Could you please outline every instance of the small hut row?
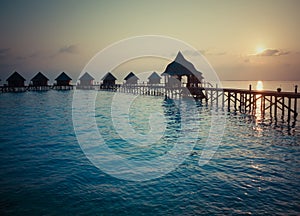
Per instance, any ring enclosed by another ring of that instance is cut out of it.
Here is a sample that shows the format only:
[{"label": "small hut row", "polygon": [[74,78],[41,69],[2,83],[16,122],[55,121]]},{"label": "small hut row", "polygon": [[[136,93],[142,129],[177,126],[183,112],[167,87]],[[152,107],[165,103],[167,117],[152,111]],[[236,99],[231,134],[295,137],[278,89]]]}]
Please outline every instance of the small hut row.
[{"label": "small hut row", "polygon": [[[108,72],[102,79],[102,83],[101,87],[104,88],[111,88],[116,86],[116,81],[117,79],[112,73]],[[138,84],[138,82],[139,78],[132,72],[130,72],[124,79],[125,83],[123,84],[128,85],[134,85]],[[148,78],[148,84],[152,85],[159,84],[160,84],[161,78],[156,72],[153,72]]]},{"label": "small hut row", "polygon": [[[43,89],[48,88],[50,88],[50,85],[48,83],[49,80],[43,73],[39,72],[30,80],[30,83],[28,87],[29,90],[31,90],[35,88],[39,88],[43,87]],[[16,71],[6,79],[7,83],[4,87],[11,88],[25,88],[25,83],[26,79],[17,72]],[[53,85],[58,87],[65,86],[71,86],[70,82],[71,82],[72,79],[64,72],[63,72],[55,79],[56,83]]]},{"label": "small hut row", "polygon": [[[201,72],[197,71],[193,64],[185,59],[181,52],[178,53],[174,61],[167,65],[166,69],[161,75],[165,77],[164,83],[167,88],[180,88],[183,86],[187,87],[187,88],[192,95],[199,97],[203,97],[202,89],[197,88],[202,86],[203,81],[203,77]],[[72,79],[63,71],[55,80],[56,82],[53,86],[54,89],[72,89],[73,87],[70,83]],[[41,87],[49,87],[48,83],[49,79],[43,74],[39,72],[32,78],[28,87],[29,90],[33,88]],[[8,84],[5,86],[15,88],[25,88],[25,83],[24,85],[25,79],[18,72],[14,72],[7,80]],[[117,79],[112,73],[108,72],[102,79],[102,83],[99,88],[106,89],[114,89],[120,85],[115,84]],[[86,72],[80,77],[79,82],[77,86],[79,88],[86,89],[84,88],[90,89],[94,87],[94,78],[90,74]],[[131,71],[124,79],[124,85],[126,86],[137,85],[139,78]],[[154,71],[148,78],[148,85],[157,85],[161,83],[161,77]]]}]

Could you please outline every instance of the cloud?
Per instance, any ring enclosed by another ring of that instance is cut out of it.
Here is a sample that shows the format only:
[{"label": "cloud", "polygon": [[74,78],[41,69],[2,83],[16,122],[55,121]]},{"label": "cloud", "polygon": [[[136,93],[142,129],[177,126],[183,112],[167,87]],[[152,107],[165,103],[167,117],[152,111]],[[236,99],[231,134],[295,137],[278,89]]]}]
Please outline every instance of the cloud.
[{"label": "cloud", "polygon": [[31,58],[36,58],[40,56],[41,56],[41,52],[39,51],[35,51],[37,52],[34,52],[30,55],[28,56]]},{"label": "cloud", "polygon": [[78,48],[77,45],[68,45],[70,46],[65,46],[61,48],[60,48],[58,52],[61,53],[76,53],[78,52]]},{"label": "cloud", "polygon": [[28,57],[21,56],[17,56],[15,59],[20,61],[28,59],[26,58]]},{"label": "cloud", "polygon": [[195,51],[191,50],[185,50],[181,53],[183,53],[183,55],[192,56],[198,56],[199,54],[199,53],[203,55],[220,56],[225,55],[228,53],[224,51],[218,51],[214,49],[208,50],[210,49],[204,49],[202,50]]},{"label": "cloud", "polygon": [[250,61],[249,57],[248,59],[247,57],[245,60],[244,58],[244,63],[249,63]]},{"label": "cloud", "polygon": [[284,51],[277,49],[273,49],[267,48],[269,49],[266,49],[261,52],[254,54],[256,56],[276,56],[287,55],[291,53],[288,51]]},{"label": "cloud", "polygon": [[0,48],[0,56],[2,56],[2,57],[7,55],[9,53],[10,49],[11,48]]},{"label": "cloud", "polygon": [[199,56],[199,52],[192,50],[185,50],[181,52],[184,54],[182,55],[191,56]]},{"label": "cloud", "polygon": [[213,53],[210,55],[215,55],[222,56],[220,55],[224,55],[228,54],[224,51],[225,52],[219,52]]},{"label": "cloud", "polygon": [[218,51],[213,49],[211,50],[203,50],[202,53],[203,55],[218,56],[226,55],[228,53],[224,51]]}]

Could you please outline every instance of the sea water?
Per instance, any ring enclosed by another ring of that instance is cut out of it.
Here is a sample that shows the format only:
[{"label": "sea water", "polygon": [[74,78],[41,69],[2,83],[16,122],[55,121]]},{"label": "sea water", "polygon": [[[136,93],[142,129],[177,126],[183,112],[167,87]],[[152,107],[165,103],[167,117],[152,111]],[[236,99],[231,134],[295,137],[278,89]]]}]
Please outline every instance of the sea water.
[{"label": "sea water", "polygon": [[[1,215],[168,215],[232,214],[236,215],[253,214],[275,214],[282,215],[291,214],[295,215],[300,213],[300,168],[300,133],[296,126],[291,133],[286,126],[275,127],[271,125],[259,124],[249,117],[241,114],[222,113],[226,118],[222,139],[212,158],[204,165],[198,165],[211,127],[212,109],[196,103],[199,113],[197,121],[199,122],[198,139],[188,141],[193,143],[193,149],[177,167],[161,176],[143,181],[127,180],[113,176],[95,166],[87,157],[77,139],[72,118],[72,104],[74,91],[51,91],[44,92],[6,93],[0,95],[0,211]],[[98,92],[95,102],[95,119],[98,130],[109,148],[124,158],[134,161],[152,160],[169,152],[181,135],[183,121],[182,114],[172,102],[166,102],[162,97],[140,96],[134,100],[128,113],[130,126],[139,133],[146,136],[151,129],[150,119],[151,113],[158,112],[161,116],[165,128],[158,140],[150,145],[131,144],[122,138],[114,128],[111,109],[112,92]],[[86,97],[92,91],[79,91],[82,98]],[[182,101],[179,102],[186,105],[190,102]],[[88,127],[84,130],[89,131]]]}]

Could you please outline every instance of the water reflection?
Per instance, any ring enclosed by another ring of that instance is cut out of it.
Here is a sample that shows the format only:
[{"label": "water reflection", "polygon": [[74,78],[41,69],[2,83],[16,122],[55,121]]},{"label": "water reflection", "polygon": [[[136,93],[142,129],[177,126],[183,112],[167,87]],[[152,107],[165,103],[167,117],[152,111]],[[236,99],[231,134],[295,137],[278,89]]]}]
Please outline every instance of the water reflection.
[{"label": "water reflection", "polygon": [[[253,124],[253,129],[258,132],[258,135],[262,135],[263,130],[268,130],[270,126],[277,130],[286,131],[288,135],[295,135],[297,130],[300,131],[298,126],[298,130],[296,124],[296,118],[291,116],[292,117],[285,117],[288,115],[284,115],[284,112],[289,112],[286,110],[287,106],[281,104],[286,102],[287,99],[279,96],[278,101],[280,102],[278,106],[274,106],[274,97],[266,97],[259,92],[264,90],[264,85],[263,81],[257,81],[255,91],[252,98],[253,104],[253,108],[251,112],[251,117]],[[292,108],[295,102],[291,101]],[[281,121],[278,120],[280,117]]]},{"label": "water reflection", "polygon": [[[255,125],[254,129],[260,133],[261,133],[263,129],[262,130],[261,123],[263,123],[264,117],[264,113],[262,109],[262,95],[260,94],[255,94],[254,97],[255,102],[255,106],[254,113],[253,112],[255,119]],[[264,90],[263,87],[263,82],[261,81],[257,81],[256,88],[256,90],[260,91]]]}]

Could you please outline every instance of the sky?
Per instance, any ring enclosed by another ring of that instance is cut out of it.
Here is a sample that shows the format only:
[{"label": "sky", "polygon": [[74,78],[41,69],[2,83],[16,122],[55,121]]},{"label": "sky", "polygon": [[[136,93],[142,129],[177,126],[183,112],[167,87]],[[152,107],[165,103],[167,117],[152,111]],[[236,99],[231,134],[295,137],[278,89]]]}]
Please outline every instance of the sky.
[{"label": "sky", "polygon": [[[0,79],[4,82],[13,71],[17,71],[29,80],[40,70],[52,81],[60,72],[64,71],[76,80],[87,63],[99,52],[112,44],[124,39],[131,37],[147,35],[161,35],[181,40],[190,45],[203,54],[214,69],[221,80],[300,80],[300,1],[296,0],[206,0],[170,1],[166,0],[154,1],[129,0],[125,1],[91,0],[82,1],[78,0],[0,0]],[[155,70],[159,73],[163,72],[168,61],[161,61],[145,68],[141,62],[137,60],[136,64],[129,64],[131,68],[121,67],[126,72],[132,71]],[[183,55],[189,60],[189,54],[183,51]],[[175,58],[174,53],[170,53],[170,58]]]}]

